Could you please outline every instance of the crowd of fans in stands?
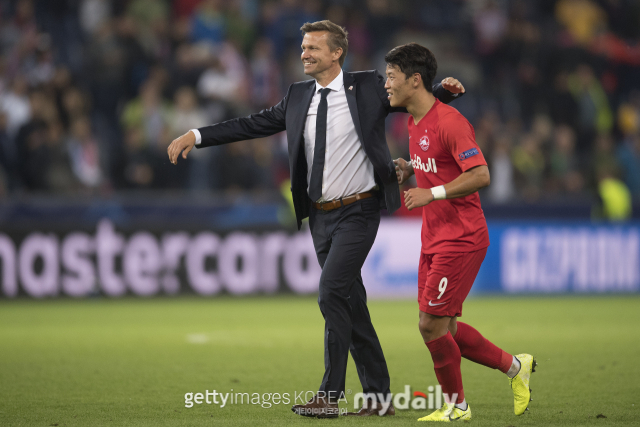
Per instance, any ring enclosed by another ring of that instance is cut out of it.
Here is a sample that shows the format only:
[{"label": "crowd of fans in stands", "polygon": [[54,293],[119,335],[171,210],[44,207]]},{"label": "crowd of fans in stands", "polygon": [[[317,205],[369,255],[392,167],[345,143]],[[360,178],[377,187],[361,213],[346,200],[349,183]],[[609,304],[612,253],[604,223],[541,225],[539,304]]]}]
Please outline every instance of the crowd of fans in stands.
[{"label": "crowd of fans in stands", "polygon": [[[165,151],[170,141],[188,129],[255,112],[279,102],[290,83],[306,79],[300,61],[301,24],[326,18],[348,28],[350,45],[345,70],[384,69],[383,55],[393,46],[415,40],[433,49],[440,64],[439,79],[451,75],[463,81],[468,93],[454,104],[471,122],[491,170],[492,182],[485,195],[495,203],[593,197],[602,179],[620,179],[635,197],[640,197],[640,5],[632,0],[321,0],[17,0],[0,2],[0,197],[32,193],[105,195],[127,190],[256,192],[277,189],[289,175],[284,135],[194,151],[176,166],[170,164]],[[395,114],[388,117],[388,139],[393,157],[408,157],[407,115]]]}]

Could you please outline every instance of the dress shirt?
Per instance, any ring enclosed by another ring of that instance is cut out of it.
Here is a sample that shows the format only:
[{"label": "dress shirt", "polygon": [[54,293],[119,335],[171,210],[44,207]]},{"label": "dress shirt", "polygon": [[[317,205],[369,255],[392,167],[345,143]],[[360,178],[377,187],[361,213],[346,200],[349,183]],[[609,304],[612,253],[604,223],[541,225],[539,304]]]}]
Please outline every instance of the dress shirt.
[{"label": "dress shirt", "polygon": [[[367,157],[357,134],[348,104],[344,84],[343,71],[326,87],[332,90],[327,97],[327,126],[325,164],[323,175],[322,198],[316,202],[329,201],[372,190],[376,187],[373,165]],[[308,165],[307,184],[310,183],[314,154],[316,131],[316,121],[318,106],[321,98],[320,91],[323,87],[316,81],[315,93],[313,97],[307,114],[304,132],[304,140],[306,160]]]}]

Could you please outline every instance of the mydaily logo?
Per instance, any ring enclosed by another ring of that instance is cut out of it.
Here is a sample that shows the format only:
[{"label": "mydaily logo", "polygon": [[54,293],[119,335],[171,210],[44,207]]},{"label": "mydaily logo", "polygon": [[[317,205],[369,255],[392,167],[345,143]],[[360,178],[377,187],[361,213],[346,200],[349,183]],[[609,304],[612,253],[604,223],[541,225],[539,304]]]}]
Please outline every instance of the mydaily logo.
[{"label": "mydaily logo", "polygon": [[443,393],[440,385],[435,386],[429,386],[426,393],[417,390],[412,393],[410,385],[404,385],[404,392],[395,394],[391,393],[385,396],[383,393],[357,393],[354,397],[354,409],[374,403],[376,407],[380,406],[380,414],[383,415],[389,408],[392,401],[395,410],[406,410],[410,408],[415,410],[428,409],[434,409],[442,407],[443,400],[448,403],[455,403],[457,397],[457,393],[450,395]]}]

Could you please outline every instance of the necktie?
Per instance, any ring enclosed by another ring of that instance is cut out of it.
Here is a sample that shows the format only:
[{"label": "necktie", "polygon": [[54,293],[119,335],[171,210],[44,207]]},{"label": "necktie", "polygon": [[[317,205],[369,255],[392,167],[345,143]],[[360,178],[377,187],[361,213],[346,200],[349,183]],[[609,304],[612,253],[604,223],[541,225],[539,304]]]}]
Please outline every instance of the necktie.
[{"label": "necktie", "polygon": [[327,110],[328,105],[327,100],[327,96],[331,90],[326,88],[320,90],[321,98],[318,107],[316,121],[316,135],[313,160],[311,177],[309,187],[309,196],[314,202],[321,198],[322,192],[323,173],[325,160],[326,144]]}]

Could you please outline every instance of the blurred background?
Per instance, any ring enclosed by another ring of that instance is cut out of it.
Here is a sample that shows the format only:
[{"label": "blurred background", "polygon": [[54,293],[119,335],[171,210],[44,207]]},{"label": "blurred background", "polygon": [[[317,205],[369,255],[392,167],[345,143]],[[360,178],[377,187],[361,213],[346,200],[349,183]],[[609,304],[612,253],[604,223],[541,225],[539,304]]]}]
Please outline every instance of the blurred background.
[{"label": "blurred background", "polygon": [[[451,75],[462,81],[468,93],[451,104],[470,120],[491,171],[492,185],[480,193],[493,243],[474,289],[478,292],[638,292],[640,286],[640,171],[640,3],[633,0],[225,0],[1,0],[0,7],[0,263],[2,297],[197,293],[312,292],[317,289],[318,268],[308,231],[297,232],[289,202],[288,162],[285,135],[193,151],[176,166],[170,164],[165,150],[172,140],[192,128],[255,112],[278,103],[291,83],[305,79],[300,62],[301,24],[326,18],[348,28],[350,44],[344,70],[384,69],[383,54],[396,45],[414,41],[429,47],[439,60],[438,80]],[[384,222],[363,274],[373,295],[414,295],[421,211],[404,209]],[[397,114],[388,117],[387,138],[393,157],[408,157],[407,115]]]}]

